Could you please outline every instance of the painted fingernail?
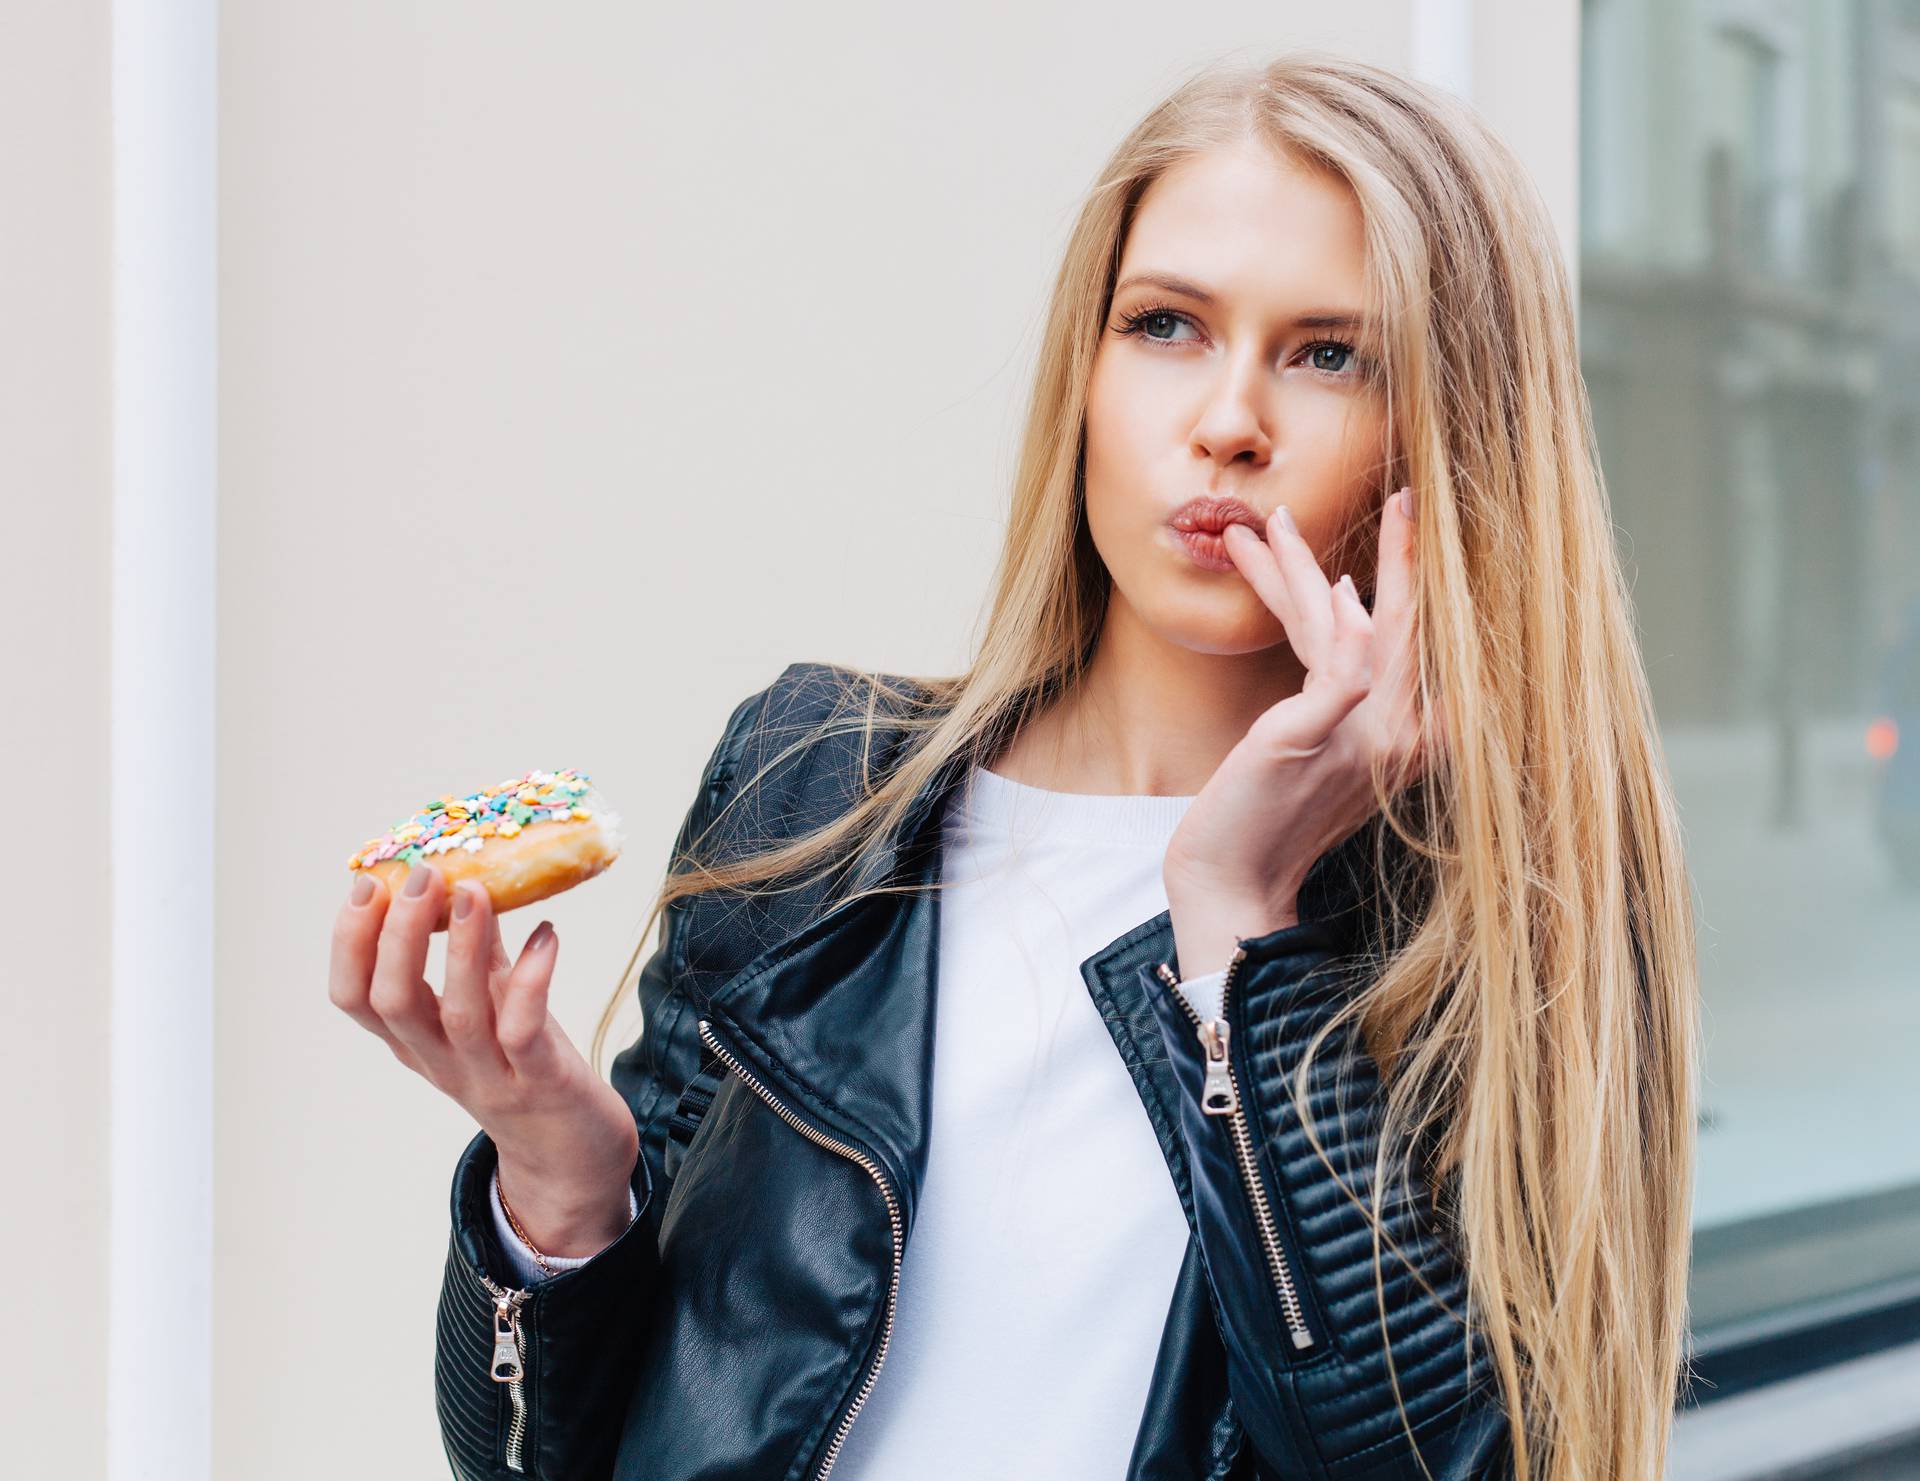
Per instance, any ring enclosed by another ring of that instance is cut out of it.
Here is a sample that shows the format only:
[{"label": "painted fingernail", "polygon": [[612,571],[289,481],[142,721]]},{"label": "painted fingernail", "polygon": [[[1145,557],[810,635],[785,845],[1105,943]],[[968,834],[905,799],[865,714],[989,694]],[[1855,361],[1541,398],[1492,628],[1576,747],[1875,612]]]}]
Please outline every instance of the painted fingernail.
[{"label": "painted fingernail", "polygon": [[1400,506],[1403,516],[1409,520],[1413,520],[1415,513],[1415,495],[1412,486],[1406,486],[1401,489],[1399,495]]},{"label": "painted fingernail", "polygon": [[550,922],[543,921],[529,937],[525,949],[530,952],[539,952],[550,946],[554,938],[554,932]]},{"label": "painted fingernail", "polygon": [[452,913],[455,919],[465,919],[471,912],[474,905],[473,888],[469,886],[464,886],[456,892]]},{"label": "painted fingernail", "polygon": [[404,894],[410,897],[417,897],[425,893],[431,881],[430,866],[416,862],[412,867],[404,888]]},{"label": "painted fingernail", "polygon": [[1284,529],[1293,534],[1298,534],[1298,529],[1293,517],[1287,507],[1283,504],[1276,507],[1274,516]]},{"label": "painted fingernail", "polygon": [[374,891],[374,883],[371,876],[363,872],[356,878],[350,893],[350,902],[356,906],[365,905],[371,898]]}]

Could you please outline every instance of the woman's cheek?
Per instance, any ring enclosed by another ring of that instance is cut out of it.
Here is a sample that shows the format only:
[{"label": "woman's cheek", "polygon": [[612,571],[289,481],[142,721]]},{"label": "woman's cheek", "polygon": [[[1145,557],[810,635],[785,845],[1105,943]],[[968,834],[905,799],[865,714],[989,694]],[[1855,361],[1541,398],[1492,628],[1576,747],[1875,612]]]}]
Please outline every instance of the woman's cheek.
[{"label": "woman's cheek", "polygon": [[1090,440],[1086,471],[1087,517],[1094,543],[1113,576],[1124,581],[1135,572],[1150,574],[1156,562],[1165,560],[1161,530],[1172,507],[1180,501],[1173,494],[1156,491],[1152,462],[1144,448],[1114,447]]}]

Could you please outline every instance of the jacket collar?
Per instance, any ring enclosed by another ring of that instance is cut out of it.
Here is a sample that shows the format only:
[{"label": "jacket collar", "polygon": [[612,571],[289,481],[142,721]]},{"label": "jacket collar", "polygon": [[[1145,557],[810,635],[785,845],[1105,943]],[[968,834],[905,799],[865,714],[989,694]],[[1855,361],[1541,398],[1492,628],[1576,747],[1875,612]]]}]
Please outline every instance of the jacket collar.
[{"label": "jacket collar", "polygon": [[[822,1130],[852,1139],[875,1154],[902,1203],[910,1227],[925,1171],[931,1127],[931,1089],[938,951],[937,883],[940,871],[940,821],[971,763],[962,755],[951,759],[918,791],[897,828],[867,843],[852,864],[838,904],[764,951],[711,993],[708,1012],[737,1054],[751,1061],[778,1095]],[[850,898],[883,883],[889,892]]]},{"label": "jacket collar", "polygon": [[[920,788],[896,829],[865,846],[852,864],[842,902],[767,949],[713,991],[708,1008],[717,1028],[794,1110],[827,1131],[871,1148],[902,1198],[909,1221],[924,1175],[931,1131],[931,1088],[939,934],[938,890],[941,821],[972,761],[957,755]],[[1322,923],[1349,940],[1362,923],[1376,820],[1320,856],[1311,869],[1299,895],[1300,920]],[[1081,964],[1108,974],[1120,964],[1172,959],[1171,915],[1163,909]],[[889,891],[855,898],[859,891],[884,884]]]}]

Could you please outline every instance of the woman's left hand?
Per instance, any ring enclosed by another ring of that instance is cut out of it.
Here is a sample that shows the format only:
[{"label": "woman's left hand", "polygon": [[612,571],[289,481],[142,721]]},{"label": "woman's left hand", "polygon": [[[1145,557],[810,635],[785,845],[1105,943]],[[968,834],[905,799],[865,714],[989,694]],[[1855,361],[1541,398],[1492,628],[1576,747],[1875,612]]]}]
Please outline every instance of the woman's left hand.
[{"label": "woman's left hand", "polygon": [[1249,526],[1229,527],[1222,536],[1239,571],[1282,623],[1294,652],[1308,673],[1301,690],[1264,712],[1231,750],[1189,807],[1167,848],[1162,868],[1182,978],[1225,966],[1238,941],[1297,923],[1297,890],[1320,855],[1349,836],[1376,811],[1369,770],[1382,757],[1391,786],[1406,785],[1424,768],[1427,745],[1418,708],[1410,633],[1413,530],[1410,490],[1384,500],[1373,610],[1370,615],[1348,575],[1331,584],[1281,506],[1269,518],[1264,542]]}]

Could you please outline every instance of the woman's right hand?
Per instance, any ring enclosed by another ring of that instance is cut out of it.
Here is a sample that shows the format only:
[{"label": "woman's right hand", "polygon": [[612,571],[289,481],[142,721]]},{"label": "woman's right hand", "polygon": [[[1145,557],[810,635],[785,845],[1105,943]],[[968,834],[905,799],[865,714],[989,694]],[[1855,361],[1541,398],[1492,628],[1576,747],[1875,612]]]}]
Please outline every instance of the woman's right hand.
[{"label": "woman's right hand", "polygon": [[533,1244],[544,1253],[573,1257],[595,1254],[623,1233],[629,1222],[628,1187],[639,1150],[637,1123],[621,1095],[589,1066],[548,1010],[548,992],[558,947],[550,922],[541,921],[514,962],[508,957],[486,889],[471,880],[459,886],[449,922],[445,992],[438,995],[423,976],[429,940],[443,907],[444,876],[431,864],[419,862],[396,897],[376,875],[359,875],[354,888],[372,887],[361,901],[350,893],[335,922],[331,954],[329,1001],[386,1043],[398,1060],[469,1111],[499,1150],[501,1194]]}]

